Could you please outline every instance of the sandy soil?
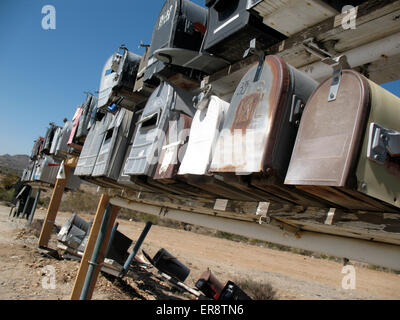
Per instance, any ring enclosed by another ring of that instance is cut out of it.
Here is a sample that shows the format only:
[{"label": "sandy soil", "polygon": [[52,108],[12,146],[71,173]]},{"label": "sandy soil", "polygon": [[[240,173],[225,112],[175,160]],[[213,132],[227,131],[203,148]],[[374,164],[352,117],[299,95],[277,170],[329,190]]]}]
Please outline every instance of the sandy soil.
[{"label": "sandy soil", "polygon": [[[400,299],[400,275],[376,271],[356,266],[356,290],[344,290],[341,286],[343,276],[342,272],[343,265],[335,262],[264,248],[198,234],[187,231],[153,226],[142,247],[152,256],[161,248],[165,248],[192,270],[185,283],[192,288],[203,271],[209,267],[222,283],[229,280],[249,277],[262,283],[270,283],[276,292],[276,299],[315,299]],[[0,299],[69,299],[76,274],[79,267],[79,261],[57,260],[43,254],[37,247],[37,243],[40,227],[40,220],[44,218],[46,212],[38,209],[32,229],[26,229],[26,220],[8,218],[9,208],[0,206]],[[194,299],[191,294],[176,292],[171,285],[161,280],[155,272],[141,271],[137,269],[138,279],[125,278],[122,282],[100,274],[93,299]],[[145,224],[118,219],[120,231],[132,239],[137,239]],[[56,289],[43,289],[42,282],[46,276],[44,268],[49,265],[55,268],[56,276]],[[71,213],[59,213],[55,223],[61,227]],[[49,246],[56,249],[57,242],[53,233]],[[94,216],[80,215],[88,221]]]}]

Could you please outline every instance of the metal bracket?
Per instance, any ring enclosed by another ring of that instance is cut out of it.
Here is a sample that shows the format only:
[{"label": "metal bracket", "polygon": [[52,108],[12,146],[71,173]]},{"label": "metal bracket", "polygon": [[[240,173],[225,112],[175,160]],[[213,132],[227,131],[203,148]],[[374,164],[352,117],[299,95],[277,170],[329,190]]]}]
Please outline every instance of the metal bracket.
[{"label": "metal bracket", "polygon": [[212,86],[209,84],[201,87],[201,91],[200,94],[194,97],[193,98],[194,107],[199,110],[204,110],[207,105],[208,105],[210,97],[212,94]]},{"label": "metal bracket", "polygon": [[259,218],[259,222],[260,226],[263,222],[263,218],[265,219],[265,223],[269,224],[271,223],[271,219],[268,215],[269,208],[270,204],[269,202],[260,202],[257,208],[256,215],[261,217]]},{"label": "metal bracket", "polygon": [[393,130],[385,128],[375,123],[371,123],[369,130],[369,141],[368,145],[367,158],[380,164],[385,164],[388,155],[392,157],[400,157],[400,132]]},{"label": "metal bracket", "polygon": [[314,42],[314,38],[310,38],[303,41],[302,45],[307,52],[318,57],[323,60],[324,59],[328,58],[332,58],[332,55],[328,52],[319,47],[319,45],[318,44]]},{"label": "metal bracket", "polygon": [[163,208],[160,208],[159,216],[161,216],[165,217],[167,214],[169,210],[169,209],[165,207],[161,207]]},{"label": "metal bracket", "polygon": [[249,56],[251,54],[258,56],[258,66],[254,80],[254,82],[257,82],[259,80],[264,63],[265,59],[265,52],[262,50],[257,48],[256,38],[254,38],[254,39],[250,41],[250,46],[245,52],[243,56],[243,58],[245,58]]},{"label": "metal bracket", "polygon": [[322,62],[332,67],[334,71],[333,73],[333,77],[331,86],[328,100],[329,102],[334,101],[336,100],[340,85],[342,74],[342,70],[345,69],[351,69],[351,67],[348,63],[347,56],[343,55],[336,58],[326,58],[322,60]]},{"label": "metal bracket", "polygon": [[302,114],[305,107],[305,105],[303,101],[295,95],[293,95],[292,98],[291,110],[290,113],[289,122],[296,125],[297,126],[299,126]]}]

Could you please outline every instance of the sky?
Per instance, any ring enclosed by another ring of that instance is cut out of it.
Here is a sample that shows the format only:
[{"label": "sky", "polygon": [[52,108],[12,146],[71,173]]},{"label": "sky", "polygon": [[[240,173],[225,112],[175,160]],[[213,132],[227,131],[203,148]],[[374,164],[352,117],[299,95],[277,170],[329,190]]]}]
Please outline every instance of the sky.
[{"label": "sky", "polygon": [[[87,92],[94,93],[98,90],[102,68],[107,59],[123,44],[132,52],[142,55],[144,50],[138,47],[141,41],[150,45],[154,23],[165,0],[150,0],[146,1],[130,0],[93,0],[89,1],[75,0],[0,0],[0,68],[1,72],[0,83],[0,154],[30,154],[34,140],[39,136],[43,136],[50,121],[60,125],[65,117],[71,119],[76,109],[84,100]],[[53,5],[56,10],[56,30],[46,30],[42,29],[42,8],[46,5]],[[386,85],[387,89],[400,96],[400,82]],[[191,0],[203,6],[205,0]]]}]

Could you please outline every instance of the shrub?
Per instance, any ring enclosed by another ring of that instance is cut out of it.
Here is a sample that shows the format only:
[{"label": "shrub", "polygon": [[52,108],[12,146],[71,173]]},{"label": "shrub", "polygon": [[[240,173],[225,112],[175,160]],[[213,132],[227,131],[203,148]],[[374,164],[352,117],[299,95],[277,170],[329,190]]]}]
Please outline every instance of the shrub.
[{"label": "shrub", "polygon": [[256,300],[275,300],[276,298],[276,293],[272,286],[268,283],[258,282],[248,278],[245,279],[239,279],[235,280],[235,283],[246,293],[253,299]]}]

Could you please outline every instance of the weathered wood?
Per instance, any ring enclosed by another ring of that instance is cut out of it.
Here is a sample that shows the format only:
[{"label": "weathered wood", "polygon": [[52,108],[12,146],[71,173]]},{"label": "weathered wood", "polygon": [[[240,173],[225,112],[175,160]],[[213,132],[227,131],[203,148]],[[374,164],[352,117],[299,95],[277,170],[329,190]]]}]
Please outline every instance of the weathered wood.
[{"label": "weathered wood", "polygon": [[331,234],[341,235],[365,239],[373,238],[377,241],[400,244],[400,214],[394,213],[390,213],[342,210],[338,209],[334,210],[334,215],[330,224],[326,224],[329,208],[305,207],[299,206],[278,204],[273,202],[269,203],[268,209],[264,217],[261,220],[258,210],[260,202],[250,202],[228,201],[225,211],[214,209],[215,202],[214,200],[185,197],[172,198],[162,194],[137,193],[124,191],[123,193],[116,194],[112,198],[127,200],[131,203],[135,202],[153,206],[159,208],[159,216],[168,216],[168,211],[174,209],[228,219],[227,221],[232,219],[237,221],[257,223],[261,222],[279,226],[276,221],[284,223],[282,229],[296,234],[300,230],[322,231]]},{"label": "weathered wood", "polygon": [[89,264],[89,261],[92,255],[103,218],[104,216],[105,210],[109,202],[110,197],[103,193],[100,199],[92,226],[90,232],[88,240],[81,262],[71,295],[71,300],[79,300],[80,296],[84,283]]},{"label": "weathered wood", "polygon": [[50,237],[56,218],[65,188],[71,172],[71,167],[67,166],[64,166],[65,174],[66,179],[57,179],[56,183],[54,187],[53,192],[46,216],[44,220],[41,232],[39,239],[39,247],[47,247]]},{"label": "weathered wood", "polygon": [[[339,17],[332,17],[325,20],[292,36],[285,40],[272,46],[265,51],[265,55],[279,55],[288,63],[296,68],[300,68],[321,60],[318,57],[307,52],[304,47],[303,42],[308,39],[313,39],[323,49],[334,56],[353,48],[397,32],[400,28],[400,24],[396,23],[398,19],[396,14],[400,7],[400,1],[386,0],[382,1],[372,0],[364,3],[358,7],[357,20],[357,29],[352,29],[344,30],[341,24],[337,25],[334,23]],[[258,57],[254,56],[250,56],[245,59],[227,67],[205,78],[208,83],[212,84],[215,92],[222,96],[233,94],[232,88],[236,88],[240,80],[253,64],[257,62]],[[375,27],[379,24],[379,28]]]},{"label": "weathered wood", "polygon": [[75,168],[77,165],[79,157],[77,156],[69,156],[67,160],[65,160],[65,166],[72,167],[70,168]]}]

